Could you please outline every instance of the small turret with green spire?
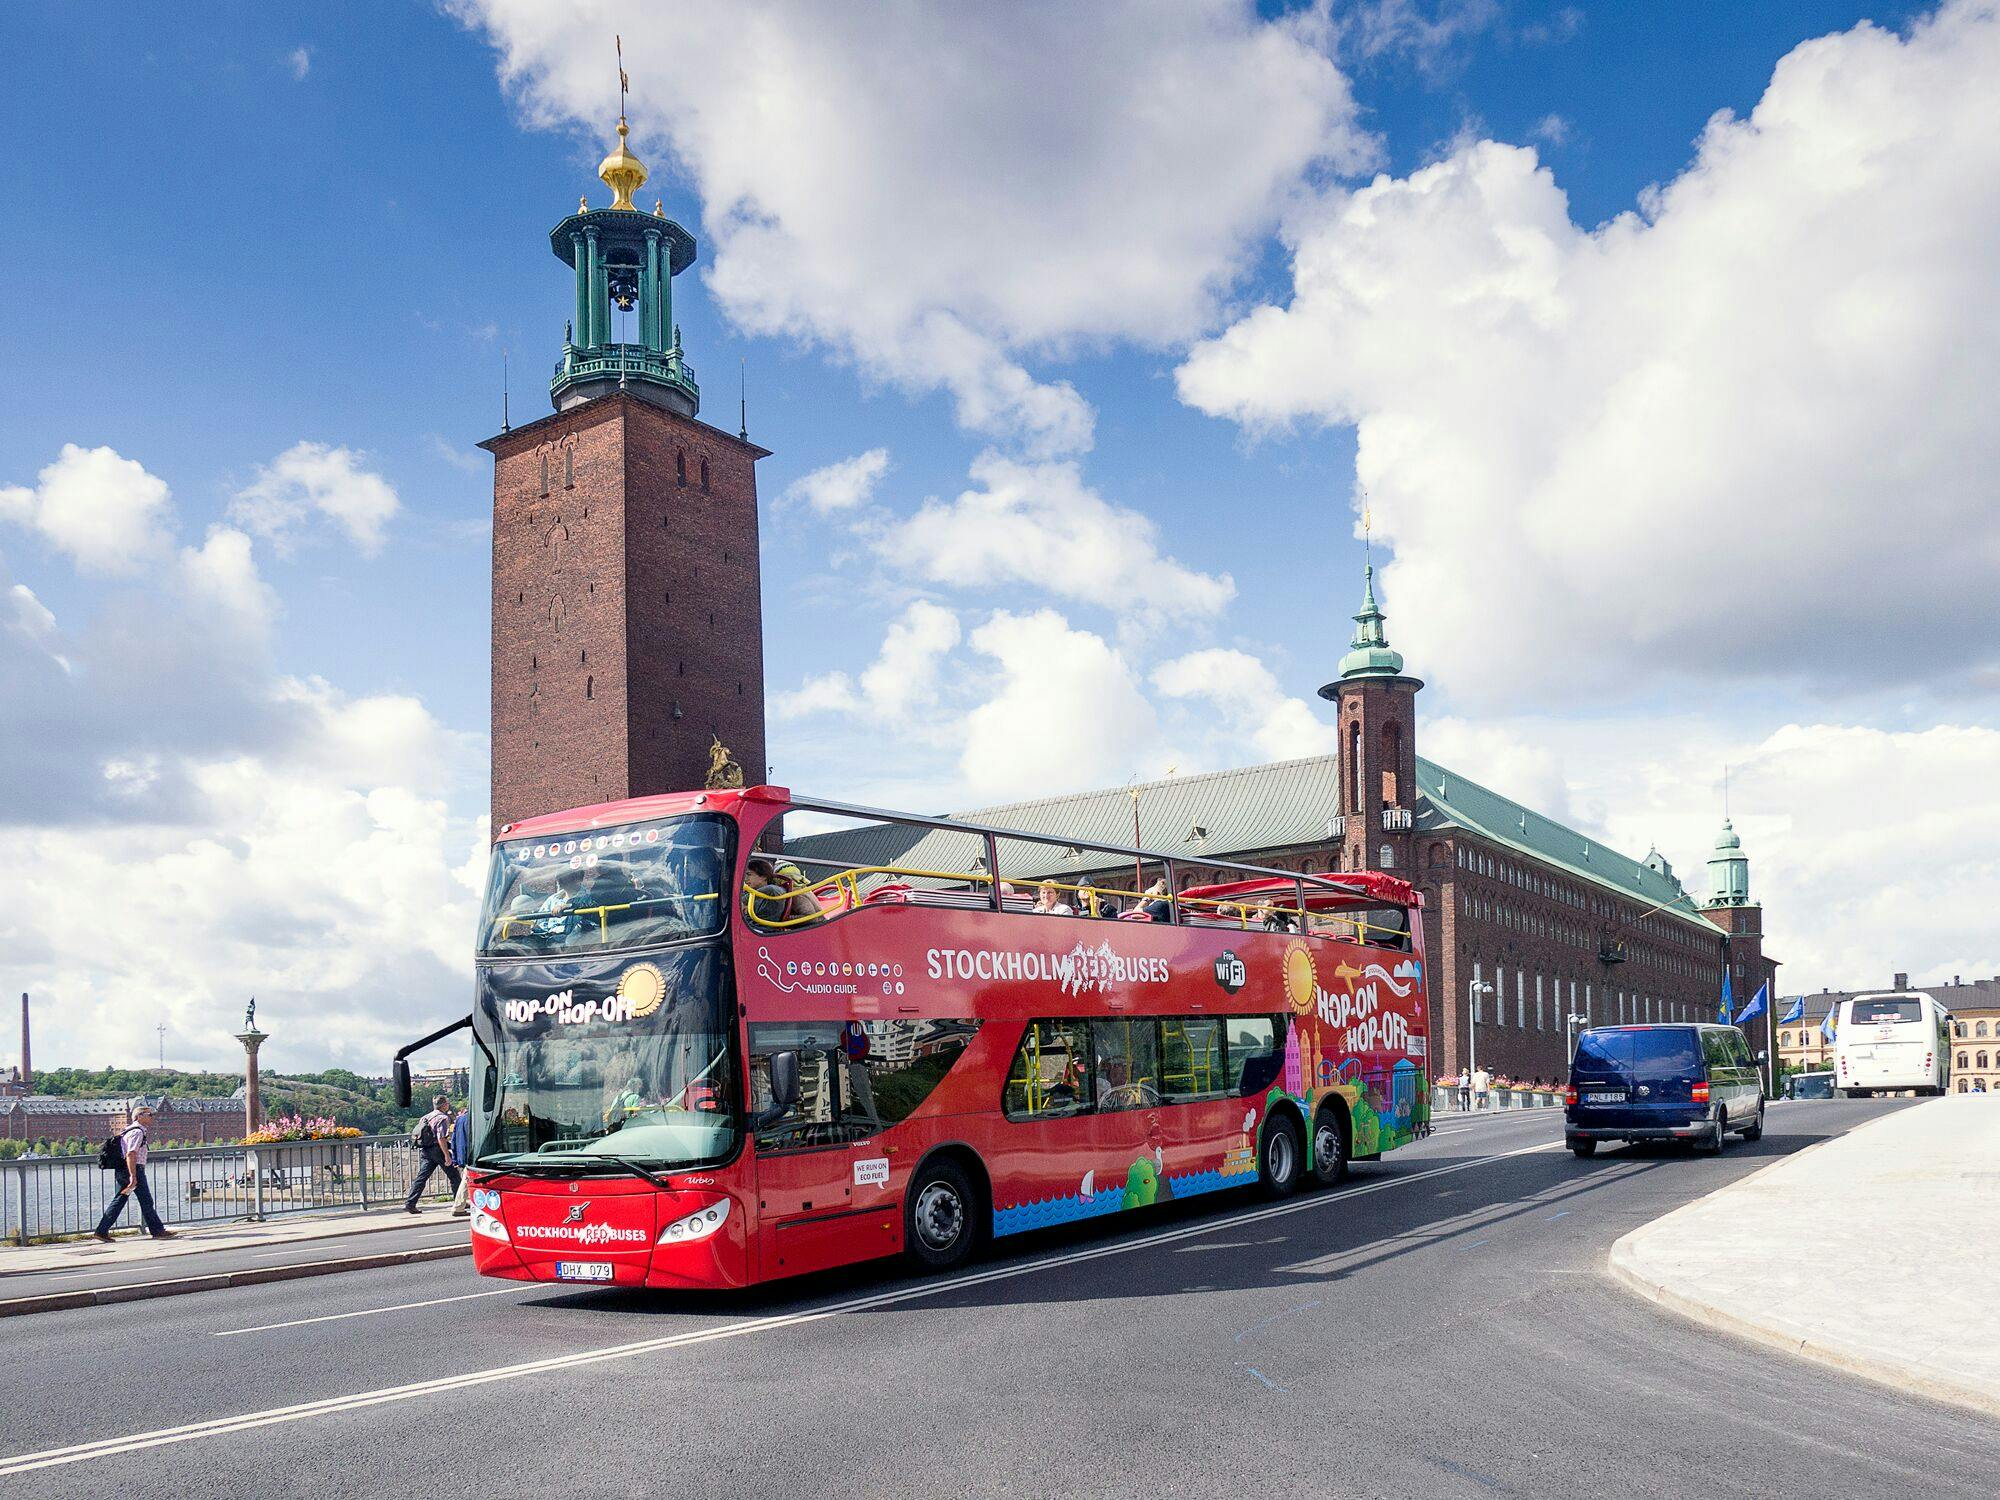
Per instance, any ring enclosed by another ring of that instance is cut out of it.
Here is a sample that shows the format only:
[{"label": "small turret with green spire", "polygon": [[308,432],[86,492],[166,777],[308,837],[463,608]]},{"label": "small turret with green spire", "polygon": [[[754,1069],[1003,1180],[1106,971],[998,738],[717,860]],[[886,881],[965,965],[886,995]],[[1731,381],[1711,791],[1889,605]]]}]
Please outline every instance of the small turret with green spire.
[{"label": "small turret with green spire", "polygon": [[1339,663],[1339,677],[1344,680],[1362,677],[1397,677],[1403,674],[1404,658],[1387,643],[1384,627],[1385,616],[1377,604],[1373,588],[1373,567],[1371,561],[1365,568],[1364,598],[1361,610],[1354,617],[1358,628],[1351,643],[1353,649]]}]

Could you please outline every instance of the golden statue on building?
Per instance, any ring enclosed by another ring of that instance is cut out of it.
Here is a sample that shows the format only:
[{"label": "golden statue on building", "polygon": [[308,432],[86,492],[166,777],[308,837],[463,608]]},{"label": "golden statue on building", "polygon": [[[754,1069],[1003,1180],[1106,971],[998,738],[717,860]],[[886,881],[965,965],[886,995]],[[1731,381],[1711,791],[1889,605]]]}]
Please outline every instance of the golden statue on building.
[{"label": "golden statue on building", "polygon": [[744,770],[740,764],[720,741],[718,736],[712,736],[709,768],[705,783],[706,789],[741,789],[745,784]]}]

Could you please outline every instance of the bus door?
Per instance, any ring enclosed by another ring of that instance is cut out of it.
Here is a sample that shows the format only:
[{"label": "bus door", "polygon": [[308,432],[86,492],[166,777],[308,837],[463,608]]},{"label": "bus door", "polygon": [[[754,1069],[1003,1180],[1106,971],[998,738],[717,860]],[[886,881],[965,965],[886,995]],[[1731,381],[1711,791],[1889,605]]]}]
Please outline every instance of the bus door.
[{"label": "bus door", "polygon": [[[894,1252],[900,1244],[900,1215],[889,1185],[889,1160],[876,1144],[867,1069],[843,1040],[849,1029],[835,1022],[750,1026],[751,1071],[756,1127],[759,1266],[763,1277],[803,1274]],[[800,1096],[790,1111],[775,1117],[769,1114],[768,1056],[787,1047],[799,1052]]]}]

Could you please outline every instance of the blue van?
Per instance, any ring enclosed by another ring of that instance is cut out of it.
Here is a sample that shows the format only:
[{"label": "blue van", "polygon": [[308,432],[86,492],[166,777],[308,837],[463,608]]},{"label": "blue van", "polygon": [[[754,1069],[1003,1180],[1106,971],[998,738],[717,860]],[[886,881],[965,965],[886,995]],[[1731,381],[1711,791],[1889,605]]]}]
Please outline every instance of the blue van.
[{"label": "blue van", "polygon": [[1565,1099],[1565,1145],[1579,1157],[1591,1156],[1600,1141],[1682,1140],[1708,1151],[1719,1152],[1731,1131],[1753,1142],[1762,1136],[1765,1102],[1759,1069],[1741,1030],[1713,1023],[1608,1027],[1587,1030],[1579,1037]]}]

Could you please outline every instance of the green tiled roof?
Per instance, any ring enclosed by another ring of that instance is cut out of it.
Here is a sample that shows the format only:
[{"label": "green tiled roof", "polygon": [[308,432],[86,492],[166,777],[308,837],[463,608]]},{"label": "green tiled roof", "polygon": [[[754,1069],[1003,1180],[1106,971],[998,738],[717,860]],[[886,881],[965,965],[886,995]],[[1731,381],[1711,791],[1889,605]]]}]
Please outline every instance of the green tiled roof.
[{"label": "green tiled roof", "polygon": [[[1183,860],[1215,859],[1329,842],[1336,790],[1334,757],[1318,756],[963,811],[951,817],[1075,841],[1128,846],[1133,843],[1131,791],[1139,792],[1141,846]],[[1702,923],[1705,932],[1714,932],[1676,880],[1432,762],[1418,758],[1416,824],[1421,831],[1457,827],[1619,894]],[[967,846],[962,835],[880,826],[791,841],[791,852],[856,862],[945,869],[964,867]],[[1024,845],[1001,853],[1003,870],[1014,878],[1105,869],[1105,855]]]},{"label": "green tiled roof", "polygon": [[1418,828],[1458,827],[1600,886],[1701,923],[1704,931],[1712,935],[1716,929],[1698,914],[1694,901],[1675,879],[1420,756],[1416,762],[1419,799],[1417,818]]}]

